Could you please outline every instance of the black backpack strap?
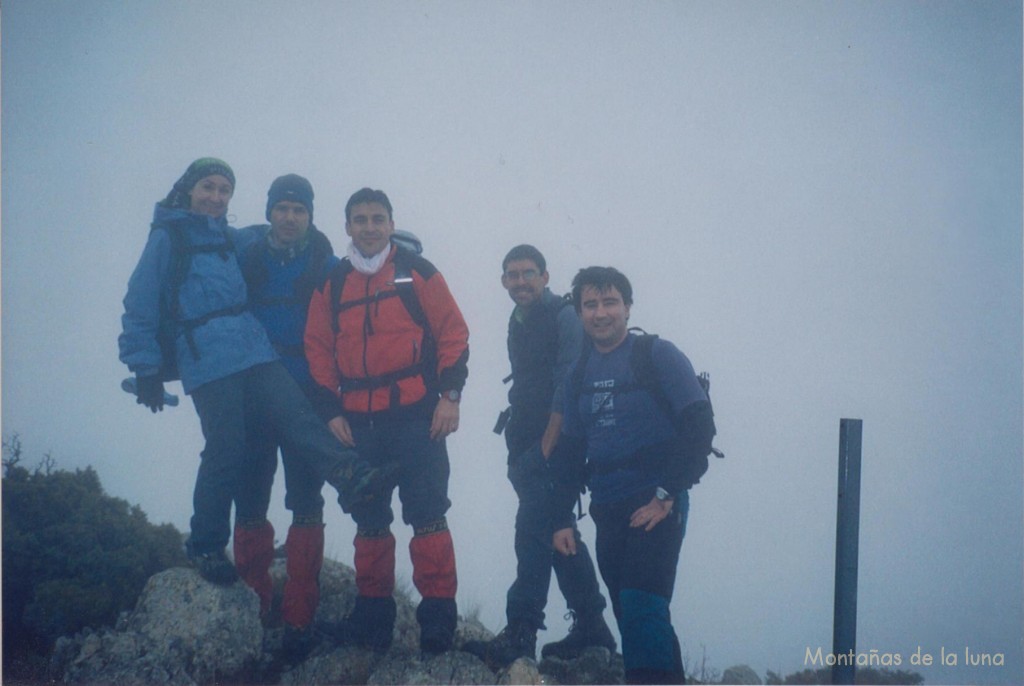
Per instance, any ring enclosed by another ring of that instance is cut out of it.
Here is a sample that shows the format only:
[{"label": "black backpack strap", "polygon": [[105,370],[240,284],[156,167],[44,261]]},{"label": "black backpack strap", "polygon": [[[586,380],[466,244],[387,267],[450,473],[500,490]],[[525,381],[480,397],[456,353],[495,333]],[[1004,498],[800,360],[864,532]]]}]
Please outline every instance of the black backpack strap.
[{"label": "black backpack strap", "polygon": [[196,318],[184,319],[180,304],[180,290],[188,273],[194,255],[214,253],[219,254],[222,260],[227,260],[234,249],[234,244],[229,233],[224,229],[221,233],[223,239],[221,243],[195,245],[188,243],[184,230],[176,225],[152,223],[151,230],[164,229],[171,240],[172,252],[170,274],[167,297],[167,307],[170,321],[163,325],[174,329],[170,336],[171,344],[178,335],[184,334],[194,360],[199,360],[201,356],[193,336],[193,330],[217,317],[238,315],[247,309],[247,304],[242,304],[213,311]]},{"label": "black backpack strap", "polygon": [[592,343],[588,337],[584,335],[580,354],[577,359],[576,364],[568,381],[567,391],[570,393],[571,402],[573,407],[577,406],[582,393],[583,379],[588,361],[591,354]]},{"label": "black backpack strap", "polygon": [[190,260],[185,236],[183,231],[180,227],[159,223],[152,223],[150,231],[164,230],[169,237],[171,248],[169,271],[169,277],[166,306],[170,314],[176,319],[180,318],[180,305],[178,295],[187,272]]},{"label": "black backpack strap", "polygon": [[394,261],[394,284],[403,305],[415,323],[424,331],[426,335],[430,335],[430,326],[414,289],[412,271],[412,253],[398,245]]},{"label": "black backpack strap", "polygon": [[[394,283],[396,291],[411,318],[423,332],[423,345],[420,354],[420,362],[415,365],[418,369],[416,373],[421,374],[428,393],[436,391],[438,383],[437,374],[437,344],[427,317],[414,288],[413,270],[420,271],[423,278],[429,278],[433,272],[426,273],[430,264],[419,255],[398,244],[394,260]],[[393,404],[397,404],[397,384],[393,388]]]},{"label": "black backpack strap", "polygon": [[166,291],[161,296],[160,315],[157,338],[161,351],[161,378],[165,381],[175,380],[180,375],[177,366],[175,341],[180,333],[178,322],[182,316],[179,299],[180,288],[187,272],[190,260],[186,250],[186,239],[183,231],[179,226],[153,222],[150,231],[162,230],[167,233],[171,248],[168,275],[168,283]]},{"label": "black backpack strap", "polygon": [[630,365],[637,386],[650,394],[665,416],[671,421],[673,417],[671,402],[661,386],[653,360],[653,347],[658,336],[654,334],[648,334],[640,329],[636,329],[640,332],[635,341],[631,353]]},{"label": "black backpack strap", "polygon": [[308,303],[313,292],[322,285],[326,276],[325,267],[329,258],[334,254],[331,244],[327,237],[314,226],[310,226],[310,237],[309,254],[306,266],[303,271],[296,279],[294,285],[294,291],[298,297],[300,302]]},{"label": "black backpack strap", "polygon": [[265,259],[269,247],[265,232],[262,237],[252,243],[243,253],[238,256],[239,265],[246,283],[249,295],[262,289],[270,278]]},{"label": "black backpack strap", "polygon": [[344,287],[345,281],[354,268],[351,262],[348,258],[344,258],[332,269],[329,277],[330,283],[330,298],[332,315],[331,322],[332,330],[336,336],[339,332],[338,316],[343,309],[341,299]]}]

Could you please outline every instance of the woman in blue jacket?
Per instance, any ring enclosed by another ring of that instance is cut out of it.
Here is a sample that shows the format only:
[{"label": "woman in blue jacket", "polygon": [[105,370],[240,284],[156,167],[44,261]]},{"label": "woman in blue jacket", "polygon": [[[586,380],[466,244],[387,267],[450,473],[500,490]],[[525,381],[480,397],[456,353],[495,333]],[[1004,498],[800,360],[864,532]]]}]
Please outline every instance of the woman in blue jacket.
[{"label": "woman in blue jacket", "polygon": [[180,376],[186,394],[192,395],[205,440],[195,486],[188,555],[203,577],[216,583],[233,583],[238,575],[224,552],[230,536],[231,506],[246,457],[246,421],[270,424],[296,453],[305,456],[314,471],[339,491],[338,501],[346,512],[352,503],[371,496],[379,474],[334,438],[281,363],[261,324],[248,309],[246,286],[235,255],[251,237],[228,226],[225,217],[235,183],[234,173],[225,161],[209,157],[193,161],[165,199],[157,203],[146,247],[128,283],[119,342],[120,358],[136,376],[139,402],[155,412],[163,409],[163,382]]}]

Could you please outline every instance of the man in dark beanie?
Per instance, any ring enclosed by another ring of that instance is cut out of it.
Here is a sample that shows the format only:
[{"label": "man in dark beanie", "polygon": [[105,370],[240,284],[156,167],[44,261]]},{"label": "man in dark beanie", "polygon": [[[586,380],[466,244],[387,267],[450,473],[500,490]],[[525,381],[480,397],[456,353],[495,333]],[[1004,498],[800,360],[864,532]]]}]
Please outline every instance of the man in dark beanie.
[{"label": "man in dark beanie", "polygon": [[279,201],[289,201],[303,205],[307,211],[309,223],[313,222],[313,203],[314,193],[310,182],[305,178],[296,174],[288,174],[274,179],[268,192],[268,200],[266,210],[266,220],[272,222],[271,214],[274,207]]},{"label": "man in dark beanie", "polygon": [[[274,529],[266,517],[280,448],[286,484],[285,505],[293,514],[286,541],[287,573],[281,609],[285,629],[285,661],[293,662],[302,657],[310,643],[310,630],[319,600],[318,578],[323,559],[324,539],[322,480],[300,455],[282,444],[281,437],[268,425],[247,426],[247,441],[251,468],[243,477],[235,499],[234,558],[240,575],[259,595],[264,617],[271,607],[273,586],[269,571],[274,555]],[[313,383],[303,348],[303,338],[310,295],[337,261],[328,238],[312,224],[314,190],[308,180],[293,173],[276,178],[269,189],[266,216],[270,224],[249,227],[242,232],[256,231],[260,237],[240,255],[241,268],[247,284],[251,311],[263,325],[287,370],[308,395]]]}]

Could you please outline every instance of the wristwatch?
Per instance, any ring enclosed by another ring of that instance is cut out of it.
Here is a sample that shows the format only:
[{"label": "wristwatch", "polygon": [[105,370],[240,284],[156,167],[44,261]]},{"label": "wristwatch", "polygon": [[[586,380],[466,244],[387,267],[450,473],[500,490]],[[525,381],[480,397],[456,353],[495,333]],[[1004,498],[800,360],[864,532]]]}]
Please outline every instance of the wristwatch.
[{"label": "wristwatch", "polygon": [[673,501],[674,497],[666,490],[659,486],[655,492],[655,497],[660,501]]},{"label": "wristwatch", "polygon": [[443,397],[452,402],[458,403],[460,401],[461,395],[460,391],[455,389],[451,389],[443,393]]}]

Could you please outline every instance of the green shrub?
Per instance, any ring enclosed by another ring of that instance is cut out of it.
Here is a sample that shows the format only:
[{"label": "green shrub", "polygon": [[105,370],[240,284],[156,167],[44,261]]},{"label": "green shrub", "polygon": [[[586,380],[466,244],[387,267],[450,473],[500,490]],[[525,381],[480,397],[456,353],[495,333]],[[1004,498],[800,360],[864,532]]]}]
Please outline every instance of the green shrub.
[{"label": "green shrub", "polygon": [[3,616],[3,647],[5,668],[19,653],[47,654],[57,638],[85,628],[112,625],[120,612],[133,607],[149,577],[166,568],[186,564],[181,535],[172,525],[153,526],[139,507],[105,494],[95,471],[91,467],[73,472],[55,469],[49,455],[34,471],[22,467],[21,443],[16,435],[4,443],[2,492]]}]

